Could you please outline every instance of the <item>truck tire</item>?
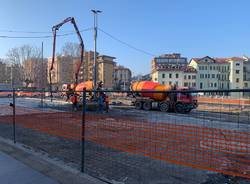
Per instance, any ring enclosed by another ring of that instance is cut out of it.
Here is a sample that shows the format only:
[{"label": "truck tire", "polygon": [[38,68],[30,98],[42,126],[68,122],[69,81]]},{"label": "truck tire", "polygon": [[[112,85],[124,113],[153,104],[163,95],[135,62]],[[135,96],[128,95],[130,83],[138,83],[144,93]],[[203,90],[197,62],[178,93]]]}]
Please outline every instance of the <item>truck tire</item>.
[{"label": "truck tire", "polygon": [[143,103],[139,101],[136,101],[135,104],[135,108],[139,110],[142,109]]},{"label": "truck tire", "polygon": [[159,105],[159,107],[160,111],[165,112],[169,111],[170,106],[168,102],[161,102]]},{"label": "truck tire", "polygon": [[186,109],[185,108],[185,113],[190,113],[192,109],[190,108]]},{"label": "truck tire", "polygon": [[152,103],[149,101],[147,101],[143,103],[143,109],[148,111],[152,109]]},{"label": "truck tire", "polygon": [[184,105],[180,103],[177,103],[175,107],[175,112],[178,113],[184,113],[185,112],[184,107]]}]

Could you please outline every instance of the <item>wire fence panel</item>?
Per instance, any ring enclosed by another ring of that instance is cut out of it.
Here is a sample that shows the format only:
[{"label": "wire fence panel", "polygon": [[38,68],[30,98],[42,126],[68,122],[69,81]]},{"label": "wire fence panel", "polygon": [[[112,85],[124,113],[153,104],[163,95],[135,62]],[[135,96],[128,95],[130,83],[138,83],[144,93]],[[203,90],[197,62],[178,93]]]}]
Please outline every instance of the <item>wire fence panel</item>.
[{"label": "wire fence panel", "polygon": [[[83,97],[79,96],[79,102],[77,107],[73,106],[71,102],[62,97],[60,93],[55,93],[52,102],[48,92],[30,96],[22,93],[15,97],[16,141],[45,154],[54,159],[58,159],[71,166],[94,176],[110,182],[131,183],[224,183],[231,181],[240,182],[249,182],[250,176],[250,97],[242,97],[241,92],[231,92],[232,96],[216,95],[197,96],[197,93],[173,93],[173,96],[163,100],[154,100],[147,93],[146,98],[117,92],[107,91],[106,95],[110,96],[109,111],[104,108],[105,104],[93,100],[87,95],[84,102],[86,109],[82,109]],[[0,136],[13,140],[13,108],[8,104],[13,102],[13,98],[4,97],[0,99]]]}]

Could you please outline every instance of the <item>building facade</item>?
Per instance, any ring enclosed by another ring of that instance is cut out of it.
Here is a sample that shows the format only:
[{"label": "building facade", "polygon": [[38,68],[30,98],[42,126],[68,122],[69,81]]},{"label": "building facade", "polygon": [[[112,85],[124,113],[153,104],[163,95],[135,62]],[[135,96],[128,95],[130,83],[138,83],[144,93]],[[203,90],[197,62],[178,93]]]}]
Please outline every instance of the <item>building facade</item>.
[{"label": "building facade", "polygon": [[192,58],[189,64],[189,66],[191,66],[197,70],[197,89],[204,90],[229,89],[230,87],[229,73],[230,71],[230,63],[225,60],[227,59],[221,58],[215,58],[215,59],[208,56],[207,56],[203,58]]},{"label": "building facade", "polygon": [[187,59],[186,57],[182,57],[181,54],[177,53],[172,53],[174,54],[165,54],[158,57],[153,58],[151,66],[151,73],[152,73],[158,68],[162,66],[163,67],[172,66],[181,65],[179,66],[184,66],[188,64]]},{"label": "building facade", "polygon": [[[63,84],[70,84],[74,83],[74,58],[70,56],[56,56],[55,59],[53,67],[53,70],[51,71],[52,81],[51,81],[55,89],[56,88],[61,88]],[[48,58],[48,81],[50,80],[49,77],[49,72],[52,62],[52,58]]]},{"label": "building facade", "polygon": [[[194,67],[197,71],[197,89],[206,90],[218,90],[239,89],[248,88],[250,77],[249,75],[250,69],[249,59],[243,57],[221,58],[212,58],[207,56],[202,58],[192,58],[188,66]],[[238,97],[242,97],[244,93],[221,93],[227,95]]]},{"label": "building facade", "polygon": [[118,89],[128,90],[130,87],[131,79],[132,75],[131,70],[123,66],[122,66],[119,65],[114,67],[114,88],[120,90]]},{"label": "building facade", "polygon": [[115,63],[114,61],[115,57],[104,55],[99,55],[97,58],[97,64],[98,62],[97,71],[97,81],[102,81],[103,83],[103,87],[107,89],[112,89],[114,85],[113,83],[114,79],[114,69]]},{"label": "building facade", "polygon": [[196,88],[196,70],[192,67],[187,66],[183,66],[177,65],[179,66],[159,66],[153,71],[152,76],[152,80],[153,82],[157,82],[163,85],[175,85],[178,87],[189,87]]}]

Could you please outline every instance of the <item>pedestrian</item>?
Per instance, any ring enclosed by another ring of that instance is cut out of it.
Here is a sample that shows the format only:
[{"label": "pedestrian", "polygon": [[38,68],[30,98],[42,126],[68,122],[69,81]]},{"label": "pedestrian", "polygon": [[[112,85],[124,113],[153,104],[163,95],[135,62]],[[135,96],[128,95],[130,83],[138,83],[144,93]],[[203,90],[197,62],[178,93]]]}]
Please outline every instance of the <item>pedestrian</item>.
[{"label": "pedestrian", "polygon": [[78,98],[77,100],[77,94],[75,93],[73,93],[72,97],[71,95],[72,109],[73,111],[77,111],[78,109],[77,102]]}]

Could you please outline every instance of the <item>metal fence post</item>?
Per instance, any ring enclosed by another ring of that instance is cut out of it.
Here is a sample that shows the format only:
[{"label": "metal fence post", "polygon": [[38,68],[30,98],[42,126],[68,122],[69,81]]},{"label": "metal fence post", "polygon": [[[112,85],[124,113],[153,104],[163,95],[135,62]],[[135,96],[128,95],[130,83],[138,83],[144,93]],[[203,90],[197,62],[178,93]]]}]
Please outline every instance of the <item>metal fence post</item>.
[{"label": "metal fence post", "polygon": [[13,140],[15,144],[16,142],[16,116],[15,101],[15,88],[13,88],[13,92],[12,96],[14,97],[12,97],[13,103],[12,101],[13,105],[12,103],[13,111]]},{"label": "metal fence post", "polygon": [[86,89],[84,89],[82,93],[82,124],[81,128],[82,126],[81,133],[81,172],[84,172],[85,164],[85,120],[86,104]]}]

